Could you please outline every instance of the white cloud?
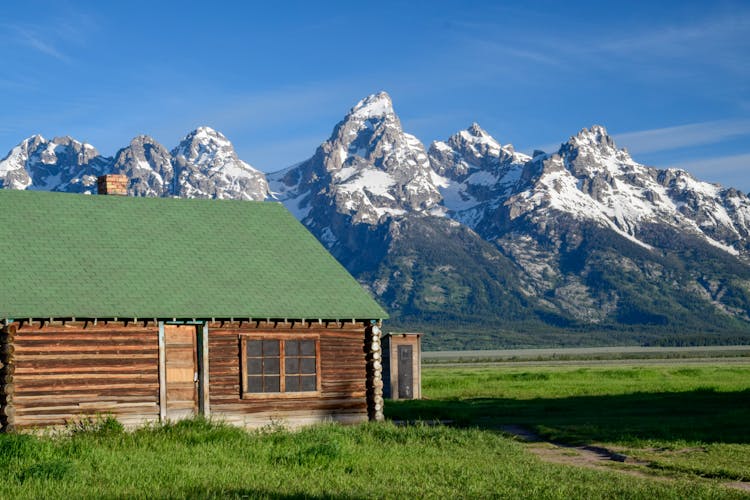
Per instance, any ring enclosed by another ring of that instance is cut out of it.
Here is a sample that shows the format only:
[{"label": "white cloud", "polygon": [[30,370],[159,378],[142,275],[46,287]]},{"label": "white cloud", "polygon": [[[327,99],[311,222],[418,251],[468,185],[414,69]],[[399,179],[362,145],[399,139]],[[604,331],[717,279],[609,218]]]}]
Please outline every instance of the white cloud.
[{"label": "white cloud", "polygon": [[10,28],[16,33],[16,40],[20,43],[37,51],[50,56],[62,62],[69,63],[71,62],[70,57],[63,53],[56,45],[49,41],[44,39],[37,33],[32,30],[23,27],[15,26]]},{"label": "white cloud", "polygon": [[714,144],[737,137],[750,136],[750,119],[732,119],[689,124],[669,127],[616,134],[612,134],[620,147],[625,147],[632,153],[639,154],[673,150],[677,148]]},{"label": "white cloud", "polygon": [[750,153],[741,154],[691,160],[677,163],[672,167],[686,170],[701,180],[718,183],[724,186],[731,186],[746,192],[750,192],[750,159]]},{"label": "white cloud", "polygon": [[93,33],[99,31],[99,24],[90,13],[75,10],[67,6],[63,15],[51,20],[45,20],[38,17],[34,23],[0,23],[0,27],[4,32],[5,38],[16,44],[23,46],[68,64],[74,61],[69,54],[74,47],[79,49],[85,46]]}]

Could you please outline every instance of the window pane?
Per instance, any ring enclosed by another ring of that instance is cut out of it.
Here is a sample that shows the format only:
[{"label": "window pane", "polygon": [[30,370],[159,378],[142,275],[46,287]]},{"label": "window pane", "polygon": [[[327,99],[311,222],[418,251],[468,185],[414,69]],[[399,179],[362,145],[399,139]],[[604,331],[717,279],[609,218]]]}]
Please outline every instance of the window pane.
[{"label": "window pane", "polygon": [[304,340],[299,342],[300,344],[300,354],[304,356],[316,356],[315,341],[313,340]]},{"label": "window pane", "polygon": [[298,376],[285,376],[286,392],[296,392],[300,391],[300,385]]},{"label": "window pane", "polygon": [[264,392],[280,392],[280,377],[276,376],[277,377],[270,377],[266,376],[263,380],[264,380]]},{"label": "window pane", "polygon": [[248,375],[262,375],[262,358],[248,358],[247,365]]},{"label": "window pane", "polygon": [[262,377],[256,376],[249,376],[247,384],[248,392],[255,393],[263,392],[262,381]]},{"label": "window pane", "polygon": [[250,356],[257,357],[261,356],[261,349],[262,341],[258,340],[248,340],[246,343],[246,348],[247,356],[250,357]]},{"label": "window pane", "polygon": [[298,355],[299,351],[299,342],[295,340],[286,340],[285,343],[285,355],[290,356],[294,356]]},{"label": "window pane", "polygon": [[300,391],[317,391],[316,382],[316,376],[315,375],[311,376],[299,376],[300,382]]},{"label": "window pane", "polygon": [[300,358],[300,369],[299,373],[308,374],[316,374],[316,358]]},{"label": "window pane", "polygon": [[263,373],[267,375],[276,375],[280,373],[279,368],[280,366],[278,357],[274,358],[263,358]]},{"label": "window pane", "polygon": [[285,360],[285,373],[288,375],[296,374],[300,373],[299,368],[299,358],[295,357],[286,357]]},{"label": "window pane", "polygon": [[279,340],[263,340],[263,356],[279,356]]},{"label": "window pane", "polygon": [[[284,377],[284,391],[289,393],[317,391],[318,374],[317,369],[317,340],[288,340],[267,338],[265,339],[245,339],[246,359],[246,373],[247,393],[281,393],[281,377]],[[282,346],[284,354],[281,358]]]}]

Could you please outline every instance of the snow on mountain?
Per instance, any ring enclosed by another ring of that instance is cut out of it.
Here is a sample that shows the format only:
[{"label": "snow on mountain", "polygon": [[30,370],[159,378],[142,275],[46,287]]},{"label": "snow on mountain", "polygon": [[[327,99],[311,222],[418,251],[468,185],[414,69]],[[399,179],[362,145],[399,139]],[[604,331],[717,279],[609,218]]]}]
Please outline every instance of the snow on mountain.
[{"label": "snow on mountain", "polygon": [[445,321],[487,327],[486,319],[546,325],[671,325],[678,328],[736,328],[735,320],[750,322],[750,198],[737,190],[703,182],[680,169],[661,170],[636,163],[624,149],[619,149],[603,127],[584,129],[551,154],[535,153],[532,159],[499,142],[476,124],[430,146],[429,153],[418,139],[404,131],[388,94],[382,92],[358,101],[309,159],[267,177],[239,158],[227,137],[205,126],[188,134],[171,152],[149,136],[138,136],[112,158],[101,157],[94,147],[66,137],[47,140],[37,134],[16,145],[0,163],[0,188],[95,192],[96,176],[110,172],[128,175],[130,195],[281,200],[358,279],[367,284],[397,318],[413,322]]},{"label": "snow on mountain", "polygon": [[429,158],[435,173],[435,183],[439,187],[443,200],[443,206],[449,216],[473,228],[488,210],[494,208],[512,193],[519,180],[524,164],[531,158],[514,150],[512,145],[503,146],[475,122],[467,129],[454,134],[446,142],[434,141],[429,150]]},{"label": "snow on mountain", "polygon": [[38,134],[23,141],[11,150],[7,156],[0,162],[0,188],[46,190],[91,193],[96,191],[96,177],[107,171],[109,159],[102,157],[93,146],[75,140],[70,137],[57,137],[50,141]]},{"label": "snow on mountain", "polygon": [[312,158],[286,170],[269,175],[273,196],[281,201],[301,219],[307,218],[318,198],[325,198],[325,204],[335,207],[335,212],[351,217],[353,223],[377,224],[390,216],[398,216],[408,212],[425,212],[440,203],[441,197],[433,181],[433,175],[425,149],[417,138],[404,132],[387,93],[381,91],[358,102],[335,128],[330,138],[320,146]]},{"label": "snow on mountain", "polygon": [[265,200],[268,195],[268,186],[265,175],[240,159],[229,141],[220,133],[208,127],[201,127],[186,136],[171,153],[152,138],[144,135],[134,138],[128,146],[118,151],[114,158],[102,157],[94,147],[65,136],[48,141],[38,134],[20,142],[0,163],[0,188],[96,193],[96,176],[108,173],[119,173],[129,176],[129,194],[137,196],[168,196]]},{"label": "snow on mountain", "polygon": [[197,197],[206,197],[224,199],[264,200],[268,195],[268,186],[265,175],[247,163],[239,159],[231,143],[225,136],[209,127],[200,127],[185,137],[171,153],[174,163],[174,195],[188,198]]},{"label": "snow on mountain", "polygon": [[684,171],[675,169],[661,170],[639,164],[632,159],[626,150],[619,149],[603,127],[595,126],[570,138],[555,154],[539,156],[527,163],[524,176],[533,180],[506,200],[511,220],[524,214],[540,220],[550,217],[549,210],[570,214],[579,220],[591,220],[646,248],[652,247],[641,234],[655,224],[662,224],[699,235],[708,243],[735,255],[747,250],[747,239],[750,229],[750,200],[738,191],[699,181]]},{"label": "snow on mountain", "polygon": [[120,150],[115,154],[112,173],[127,175],[129,182],[129,194],[136,196],[161,197],[175,195],[174,184],[174,173],[173,158],[167,149],[149,136],[143,135],[134,138],[127,147]]}]

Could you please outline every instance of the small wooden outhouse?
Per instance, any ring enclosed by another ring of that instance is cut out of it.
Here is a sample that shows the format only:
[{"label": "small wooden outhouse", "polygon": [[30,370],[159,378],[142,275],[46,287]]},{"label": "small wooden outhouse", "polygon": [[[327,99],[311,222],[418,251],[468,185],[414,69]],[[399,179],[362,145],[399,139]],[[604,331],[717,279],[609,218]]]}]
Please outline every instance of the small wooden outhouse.
[{"label": "small wooden outhouse", "polygon": [[421,333],[390,333],[383,336],[382,342],[383,350],[383,393],[385,398],[396,399],[421,399]]},{"label": "small wooden outhouse", "polygon": [[245,426],[259,426],[275,422],[292,426],[322,421],[357,422],[382,416],[382,406],[379,321],[387,314],[305,228],[280,203],[221,200],[141,198],[0,190],[0,425],[4,431],[65,424],[94,414],[110,414],[130,425],[203,415]]}]

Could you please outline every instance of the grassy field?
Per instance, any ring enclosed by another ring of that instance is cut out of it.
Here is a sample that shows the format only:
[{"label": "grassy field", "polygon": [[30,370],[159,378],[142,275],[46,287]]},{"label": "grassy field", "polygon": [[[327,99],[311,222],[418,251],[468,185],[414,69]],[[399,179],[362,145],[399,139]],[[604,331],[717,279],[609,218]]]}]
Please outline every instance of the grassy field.
[{"label": "grassy field", "polygon": [[573,445],[580,444],[603,446],[648,463],[647,469],[684,473],[688,476],[710,477],[731,480],[750,480],[750,363],[742,365],[684,365],[673,361],[659,365],[618,365],[613,368],[598,366],[517,367],[511,364],[477,368],[468,367],[452,368],[426,367],[423,372],[423,391],[428,400],[392,403],[388,407],[389,417],[403,419],[449,419],[457,426],[501,430],[509,425],[522,426],[549,440]]},{"label": "grassy field", "polygon": [[538,361],[547,364],[568,361],[606,362],[635,360],[660,362],[666,360],[692,360],[699,362],[710,360],[714,362],[718,360],[724,363],[733,360],[746,361],[750,356],[750,345],[729,346],[658,347],[628,346],[573,348],[550,348],[448,351],[426,351],[421,354],[423,364],[494,363],[499,361],[526,362]]},{"label": "grassy field", "polygon": [[[455,426],[372,424],[347,427],[329,424],[292,432],[276,427],[250,432],[200,420],[127,432],[111,419],[70,428],[66,436],[0,435],[0,498],[409,498],[416,497],[439,498],[746,498],[749,493],[725,486],[726,481],[750,478],[748,423],[750,419],[750,366],[684,367],[672,364],[661,367],[619,366],[615,369],[562,367],[424,368],[423,390],[427,400],[387,404],[387,414],[394,419],[422,420],[438,418],[454,420]],[[647,462],[653,477],[546,462],[530,451],[529,445],[513,439],[500,430],[507,424],[522,425],[548,438],[573,443],[598,443],[624,450]]]}]

